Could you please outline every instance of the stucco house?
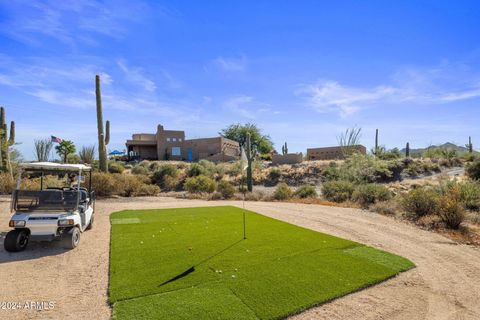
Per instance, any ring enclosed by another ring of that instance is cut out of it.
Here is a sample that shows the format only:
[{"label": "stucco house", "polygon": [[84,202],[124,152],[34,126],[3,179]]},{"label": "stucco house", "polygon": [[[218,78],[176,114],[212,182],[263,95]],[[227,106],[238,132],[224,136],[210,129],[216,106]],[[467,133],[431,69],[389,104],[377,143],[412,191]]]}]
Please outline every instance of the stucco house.
[{"label": "stucco house", "polygon": [[147,160],[166,160],[197,161],[203,159],[218,162],[237,160],[240,156],[240,147],[238,142],[222,137],[205,138],[195,139],[185,139],[185,132],[178,130],[165,130],[162,125],[158,125],[156,133],[139,133],[133,134],[131,139],[126,142],[128,155],[130,159]]}]

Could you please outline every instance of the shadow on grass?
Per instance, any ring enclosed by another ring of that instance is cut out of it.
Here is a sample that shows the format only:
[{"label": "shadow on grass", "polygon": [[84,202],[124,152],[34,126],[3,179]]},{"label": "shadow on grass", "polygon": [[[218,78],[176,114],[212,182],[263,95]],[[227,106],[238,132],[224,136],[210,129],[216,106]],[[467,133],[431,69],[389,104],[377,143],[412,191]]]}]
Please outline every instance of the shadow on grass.
[{"label": "shadow on grass", "polygon": [[194,272],[196,267],[220,255],[233,247],[241,242],[245,240],[246,239],[241,239],[228,246],[225,248],[202,260],[195,265],[192,266],[188,269],[179,274],[164,282],[158,285],[158,287],[160,287],[180,279]]}]

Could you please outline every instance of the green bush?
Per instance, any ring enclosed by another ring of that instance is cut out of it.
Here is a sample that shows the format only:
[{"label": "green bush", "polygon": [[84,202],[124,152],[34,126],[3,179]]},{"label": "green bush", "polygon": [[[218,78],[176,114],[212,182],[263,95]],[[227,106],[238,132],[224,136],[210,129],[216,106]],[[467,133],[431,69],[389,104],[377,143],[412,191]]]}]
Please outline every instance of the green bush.
[{"label": "green bush", "polygon": [[206,175],[206,169],[201,164],[197,163],[192,163],[188,169],[187,170],[187,175],[188,177],[192,177],[202,175]]},{"label": "green bush", "polygon": [[224,199],[228,199],[233,197],[236,191],[236,189],[234,185],[230,182],[225,180],[221,180],[218,184],[217,189],[217,191],[221,194]]},{"label": "green bush", "polygon": [[125,174],[120,176],[119,183],[120,183],[119,188],[120,195],[127,197],[135,196],[139,194],[140,190],[143,185],[144,184],[142,180],[137,177],[139,176],[133,175],[129,175]]},{"label": "green bush", "polygon": [[475,180],[480,180],[480,161],[478,160],[467,165],[465,169],[465,172],[468,177]]},{"label": "green bush", "polygon": [[184,186],[185,190],[191,193],[210,193],[214,192],[216,188],[216,184],[214,180],[209,177],[201,175],[199,176],[187,178],[185,183]]},{"label": "green bush", "polygon": [[177,183],[178,170],[175,165],[171,164],[164,164],[159,166],[157,170],[153,173],[152,178],[152,182],[156,184],[161,188],[167,190],[171,190],[175,189]]},{"label": "green bush", "polygon": [[282,175],[282,173],[280,169],[276,168],[271,168],[268,174],[268,179],[273,183],[278,183],[279,180]]},{"label": "green bush", "polygon": [[441,197],[438,203],[438,215],[443,223],[449,228],[454,229],[458,229],[461,224],[465,218],[465,209],[458,200],[455,194],[452,194]]},{"label": "green bush", "polygon": [[131,170],[132,174],[141,175],[145,175],[149,174],[149,170],[143,166],[139,165],[135,165]]},{"label": "green bush", "polygon": [[389,168],[389,161],[381,160],[373,156],[363,155],[355,153],[347,159],[346,159],[344,163],[337,168],[336,173],[334,169],[326,169],[332,171],[328,173],[332,177],[336,175],[338,180],[344,180],[359,184],[376,182],[388,179],[393,175]]},{"label": "green bush", "polygon": [[470,182],[468,181],[463,183],[459,184],[459,196],[460,200],[464,205],[466,209],[476,211],[480,210],[480,184],[476,182]]},{"label": "green bush", "polygon": [[355,190],[352,195],[352,200],[357,202],[363,206],[368,206],[375,203],[379,201],[385,201],[391,199],[391,192],[385,186],[377,184],[366,184],[364,185],[359,185]]},{"label": "green bush", "polygon": [[125,169],[123,164],[118,162],[113,161],[108,163],[108,169],[109,173],[123,173],[123,172]]},{"label": "green bush", "polygon": [[406,213],[414,218],[417,218],[435,213],[437,208],[438,194],[431,189],[422,187],[411,190],[403,196],[401,200],[401,204]]},{"label": "green bush", "polygon": [[142,184],[139,190],[137,195],[144,196],[154,196],[160,193],[160,189],[157,185],[145,184],[146,183]]},{"label": "green bush", "polygon": [[273,197],[276,200],[286,200],[291,198],[293,194],[293,193],[290,187],[285,183],[280,183],[274,192]]},{"label": "green bush", "polygon": [[294,196],[298,197],[299,198],[315,198],[317,197],[317,193],[315,187],[310,185],[304,185],[302,186],[301,186],[295,191]]},{"label": "green bush", "polygon": [[322,184],[322,193],[325,199],[330,201],[339,202],[343,202],[350,199],[353,193],[355,188],[353,183],[349,181],[344,181],[341,180],[337,181],[329,181]]}]

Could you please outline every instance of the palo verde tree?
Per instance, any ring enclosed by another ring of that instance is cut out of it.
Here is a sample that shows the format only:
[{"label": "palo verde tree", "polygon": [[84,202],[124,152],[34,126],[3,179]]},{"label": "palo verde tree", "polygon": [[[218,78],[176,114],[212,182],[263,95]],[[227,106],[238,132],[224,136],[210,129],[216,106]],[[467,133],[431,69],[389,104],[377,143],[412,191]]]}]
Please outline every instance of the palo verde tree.
[{"label": "palo verde tree", "polygon": [[9,174],[13,176],[12,168],[10,161],[10,148],[15,142],[15,122],[11,120],[10,127],[10,133],[8,136],[8,129],[6,121],[6,113],[4,107],[1,107],[0,110],[0,170],[5,172],[9,172]]},{"label": "palo verde tree", "polygon": [[247,123],[243,125],[239,123],[230,125],[219,132],[221,136],[238,142],[240,146],[245,147],[247,139],[247,134],[250,134],[251,148],[261,155],[264,154],[270,154],[273,150],[273,144],[270,137],[262,133],[258,126],[252,123]]},{"label": "palo verde tree", "polygon": [[77,151],[73,142],[68,140],[63,140],[62,142],[58,144],[55,148],[58,155],[62,158],[63,158],[63,162],[66,163],[68,162],[68,155],[73,154]]},{"label": "palo verde tree", "polygon": [[106,145],[108,145],[110,138],[110,123],[107,119],[105,126],[105,131],[104,133],[103,120],[103,115],[101,95],[100,84],[100,76],[96,75],[95,81],[96,87],[96,103],[97,119],[98,137],[99,167],[100,171],[106,172],[108,171],[107,154]]}]

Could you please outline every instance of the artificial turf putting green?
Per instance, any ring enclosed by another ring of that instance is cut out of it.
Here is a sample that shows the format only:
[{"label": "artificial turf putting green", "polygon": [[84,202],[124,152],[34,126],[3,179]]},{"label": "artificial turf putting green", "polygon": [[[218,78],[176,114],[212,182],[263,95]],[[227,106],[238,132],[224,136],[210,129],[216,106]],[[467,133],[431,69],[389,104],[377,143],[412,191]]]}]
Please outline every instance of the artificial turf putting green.
[{"label": "artificial turf putting green", "polygon": [[115,319],[267,319],[280,318],[379,282],[413,267],[412,263],[407,259],[357,243],[306,229],[260,215],[246,210],[247,239],[243,240],[242,209],[228,206],[214,207],[130,211],[117,212],[111,215],[110,301],[113,305]]}]

